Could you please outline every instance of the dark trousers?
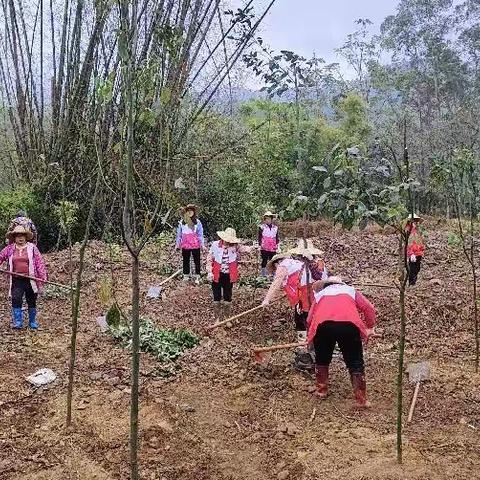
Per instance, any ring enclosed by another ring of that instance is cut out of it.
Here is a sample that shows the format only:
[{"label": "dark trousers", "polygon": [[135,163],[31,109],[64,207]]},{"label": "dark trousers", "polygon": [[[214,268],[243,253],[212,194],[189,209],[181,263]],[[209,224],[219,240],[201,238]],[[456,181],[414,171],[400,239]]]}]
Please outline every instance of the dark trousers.
[{"label": "dark trousers", "polygon": [[298,331],[306,331],[307,329],[307,322],[308,312],[303,312],[297,304],[294,308],[294,312],[295,330]]},{"label": "dark trousers", "polygon": [[363,346],[359,329],[352,322],[327,321],[320,324],[317,330],[314,340],[315,354],[316,364],[320,366],[329,366],[331,362],[336,343],[338,343],[340,349],[345,363],[350,373],[364,373]]},{"label": "dark trousers", "polygon": [[416,284],[418,275],[420,271],[421,267],[421,263],[422,257],[417,257],[416,262],[413,262],[409,261],[409,285],[413,286],[414,285]]},{"label": "dark trousers", "polygon": [[201,270],[200,261],[200,249],[182,249],[183,265],[183,274],[188,275],[190,274],[190,256],[193,256],[195,267],[195,274],[200,275]]},{"label": "dark trousers", "polygon": [[230,280],[230,275],[225,273],[220,273],[219,282],[212,282],[212,290],[215,303],[222,300],[222,296],[225,302],[231,302],[232,300],[233,283]]},{"label": "dark trousers", "polygon": [[28,307],[29,308],[36,308],[37,294],[34,292],[30,282],[30,280],[22,278],[16,277],[12,277],[12,289],[11,293],[12,299],[12,308],[22,308],[23,304],[23,298],[25,295]]},{"label": "dark trousers", "polygon": [[261,268],[266,268],[268,262],[272,259],[275,254],[275,252],[271,252],[264,250],[260,250],[262,262],[261,263]]}]

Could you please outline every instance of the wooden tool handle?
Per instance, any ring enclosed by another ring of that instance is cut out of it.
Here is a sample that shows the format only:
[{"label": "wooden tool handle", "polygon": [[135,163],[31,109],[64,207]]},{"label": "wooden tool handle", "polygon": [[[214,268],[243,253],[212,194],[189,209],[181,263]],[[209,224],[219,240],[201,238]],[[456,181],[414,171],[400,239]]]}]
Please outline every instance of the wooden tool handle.
[{"label": "wooden tool handle", "polygon": [[[27,275],[17,273],[6,270],[0,269],[0,272],[3,273],[13,276],[29,279],[39,283],[51,285],[70,290],[76,290],[76,287],[71,287],[67,285],[62,284],[46,280],[43,280],[39,278]],[[84,292],[82,291],[82,293],[86,293]]]},{"label": "wooden tool handle", "polygon": [[[225,320],[216,323],[210,326],[206,327],[207,331],[210,331],[222,326],[230,322],[234,321],[258,310],[265,308],[265,306],[261,304],[248,310],[241,313],[233,316]],[[271,301],[270,303],[274,303],[284,297],[282,296]]]},{"label": "wooden tool handle", "polygon": [[420,387],[420,382],[417,382],[414,393],[407,421],[407,423],[410,423],[412,420],[414,411],[418,396]]},{"label": "wooden tool handle", "polygon": [[161,282],[160,282],[158,286],[161,286],[165,284],[180,274],[183,271],[180,269],[178,270],[167,278]]},{"label": "wooden tool handle", "polygon": [[307,346],[307,342],[295,342],[297,343],[281,344],[264,347],[256,347],[252,349],[253,354],[259,353],[270,352],[280,350],[293,348]]}]

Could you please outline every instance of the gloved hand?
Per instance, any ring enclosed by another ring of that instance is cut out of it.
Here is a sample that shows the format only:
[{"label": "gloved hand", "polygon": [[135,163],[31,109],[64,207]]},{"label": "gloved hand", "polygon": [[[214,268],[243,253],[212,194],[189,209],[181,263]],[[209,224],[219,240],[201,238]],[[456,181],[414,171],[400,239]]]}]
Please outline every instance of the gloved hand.
[{"label": "gloved hand", "polygon": [[208,272],[207,276],[207,280],[210,282],[213,282],[214,278],[213,274],[212,272]]},{"label": "gloved hand", "polygon": [[413,263],[417,261],[417,258],[415,254],[412,254],[410,257],[410,262],[414,262]]}]

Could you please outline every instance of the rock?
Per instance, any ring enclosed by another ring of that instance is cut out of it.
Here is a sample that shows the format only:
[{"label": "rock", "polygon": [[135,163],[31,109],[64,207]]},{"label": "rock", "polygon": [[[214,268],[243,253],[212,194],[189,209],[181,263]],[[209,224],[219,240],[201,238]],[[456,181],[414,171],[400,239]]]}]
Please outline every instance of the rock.
[{"label": "rock", "polygon": [[90,379],[94,381],[97,381],[101,379],[103,375],[101,372],[94,372],[90,374]]},{"label": "rock", "polygon": [[121,379],[118,377],[108,377],[106,380],[109,385],[114,386],[115,386],[121,383]]},{"label": "rock", "polygon": [[186,404],[182,404],[178,406],[184,411],[187,412],[195,412],[195,408],[193,406]]},{"label": "rock", "polygon": [[283,433],[287,433],[288,429],[287,425],[281,425],[277,427],[277,432]]},{"label": "rock", "polygon": [[442,280],[441,280],[437,278],[433,278],[435,279],[431,279],[429,282],[430,285],[437,285],[439,286],[443,284]]},{"label": "rock", "polygon": [[259,432],[255,432],[251,437],[252,440],[254,441],[258,441],[262,439],[263,438],[261,433]]},{"label": "rock", "polygon": [[286,433],[290,436],[295,436],[298,432],[299,434],[299,429],[293,424],[288,424],[287,427],[287,431]]},{"label": "rock", "polygon": [[277,479],[280,480],[285,480],[289,478],[290,474],[291,473],[287,470],[283,470],[277,474]]},{"label": "rock", "polygon": [[329,440],[325,438],[324,440],[323,438],[323,442],[325,445],[329,445],[330,443],[330,441]]},{"label": "rock", "polygon": [[306,390],[307,390],[307,392],[312,394],[316,392],[316,387],[315,385],[311,385],[309,386],[308,386]]},{"label": "rock", "polygon": [[225,326],[227,327],[225,328],[232,328],[233,326],[232,322],[228,321],[230,322],[227,322]]}]

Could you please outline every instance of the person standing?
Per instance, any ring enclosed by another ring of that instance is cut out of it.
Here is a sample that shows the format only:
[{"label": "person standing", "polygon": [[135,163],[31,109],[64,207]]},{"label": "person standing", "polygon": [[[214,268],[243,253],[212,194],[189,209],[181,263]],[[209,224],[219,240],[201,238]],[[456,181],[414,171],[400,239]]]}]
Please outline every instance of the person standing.
[{"label": "person standing", "polygon": [[415,214],[409,217],[406,227],[406,232],[409,234],[408,239],[407,254],[409,267],[408,271],[409,279],[409,285],[413,286],[417,283],[417,278],[421,268],[421,262],[424,256],[425,250],[425,244],[420,225],[424,220],[419,215]]},{"label": "person standing", "polygon": [[362,408],[370,406],[366,394],[365,368],[364,364],[362,340],[366,342],[373,331],[376,321],[376,312],[374,307],[362,294],[343,282],[340,277],[329,277],[325,280],[313,284],[315,303],[309,315],[307,342],[315,348],[315,357],[316,395],[324,400],[328,394],[329,368],[337,342],[342,353],[343,358],[350,375],[357,406]]},{"label": "person standing", "polygon": [[182,250],[183,266],[183,278],[186,282],[191,278],[190,265],[190,258],[193,257],[195,268],[194,282],[198,284],[200,280],[201,266],[201,249],[205,249],[205,243],[202,222],[197,217],[197,205],[190,204],[182,209],[183,217],[180,221],[177,229],[176,242],[176,248]]},{"label": "person standing", "polygon": [[31,232],[32,236],[31,242],[36,245],[38,240],[37,230],[32,220],[28,217],[26,212],[22,210],[19,210],[15,218],[11,222],[8,228],[7,233],[7,243],[9,243],[8,234],[14,230],[18,226],[22,226]]},{"label": "person standing", "polygon": [[247,249],[240,246],[240,239],[238,239],[234,229],[229,227],[222,231],[217,232],[219,240],[213,242],[208,253],[206,265],[208,279],[211,283],[213,296],[215,316],[217,320],[230,313],[234,283],[239,279],[238,265],[241,252]]},{"label": "person standing", "polygon": [[258,242],[260,247],[261,261],[261,277],[267,277],[267,272],[266,268],[268,263],[274,256],[277,253],[279,245],[279,231],[278,227],[274,222],[275,214],[268,210],[263,216],[263,220],[258,231]]},{"label": "person standing", "polygon": [[[36,246],[31,242],[34,234],[19,224],[8,235],[9,245],[4,248],[0,253],[0,264],[8,260],[10,276],[10,286],[9,293],[12,300],[13,329],[21,329],[23,326],[23,298],[26,297],[28,308],[29,327],[33,330],[38,329],[36,304],[37,300],[37,296],[43,285],[42,281],[47,281],[47,271],[41,254]],[[27,276],[38,278],[40,281],[33,280],[12,274],[29,275]]]}]

